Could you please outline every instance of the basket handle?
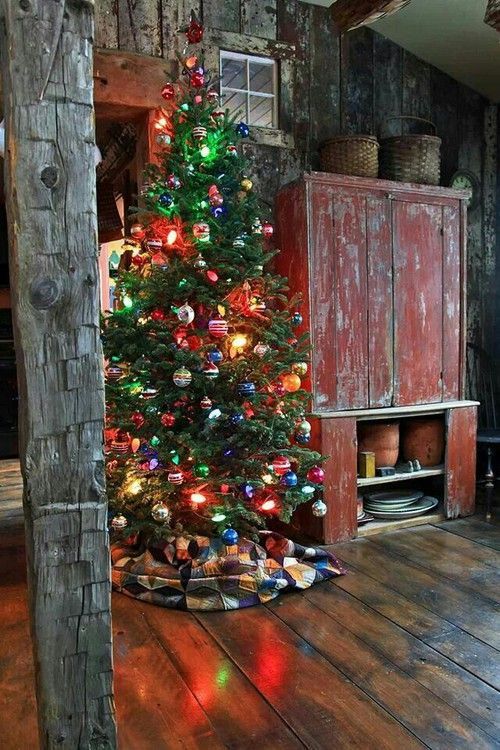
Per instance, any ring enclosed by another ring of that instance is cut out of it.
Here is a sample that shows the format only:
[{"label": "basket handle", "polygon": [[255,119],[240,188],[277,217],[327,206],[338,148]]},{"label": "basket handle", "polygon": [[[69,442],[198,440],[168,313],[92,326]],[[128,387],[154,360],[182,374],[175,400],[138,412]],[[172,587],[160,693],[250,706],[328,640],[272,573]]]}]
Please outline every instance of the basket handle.
[{"label": "basket handle", "polygon": [[382,122],[383,125],[389,120],[395,119],[404,120],[412,120],[421,122],[425,123],[433,128],[434,135],[437,135],[437,128],[435,124],[431,121],[424,118],[418,116],[404,115],[393,115],[391,116],[387,116]]}]

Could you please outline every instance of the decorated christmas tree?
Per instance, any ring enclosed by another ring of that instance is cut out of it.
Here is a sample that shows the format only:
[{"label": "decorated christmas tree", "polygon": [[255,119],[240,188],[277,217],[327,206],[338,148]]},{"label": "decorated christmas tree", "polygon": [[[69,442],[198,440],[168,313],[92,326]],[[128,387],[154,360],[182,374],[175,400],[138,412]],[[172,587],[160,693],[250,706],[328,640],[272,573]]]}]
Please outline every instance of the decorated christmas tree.
[{"label": "decorated christmas tree", "polygon": [[308,448],[311,426],[306,417],[309,395],[300,382],[307,372],[308,340],[296,300],[287,299],[286,280],[272,272],[273,227],[256,196],[240,143],[251,136],[249,127],[220,109],[218,93],[197,48],[204,30],[193,15],[187,30],[180,82],[166,84],[161,92],[165,103],[157,119],[158,161],[148,168],[133,236],[117,284],[118,308],[105,318],[104,333],[107,367],[108,428],[107,432],[108,482],[114,530],[140,531],[145,539],[171,535],[221,537],[226,546],[237,543],[239,533],[251,538],[275,517],[288,522],[297,505],[309,501],[316,516],[327,512],[320,493],[323,476],[319,455]]}]

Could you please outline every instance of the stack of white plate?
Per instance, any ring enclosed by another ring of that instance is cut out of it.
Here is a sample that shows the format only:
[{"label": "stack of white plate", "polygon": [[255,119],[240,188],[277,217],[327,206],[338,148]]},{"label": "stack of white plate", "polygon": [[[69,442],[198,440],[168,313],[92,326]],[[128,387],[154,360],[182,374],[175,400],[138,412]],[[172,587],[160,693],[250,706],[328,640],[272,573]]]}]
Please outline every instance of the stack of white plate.
[{"label": "stack of white plate", "polygon": [[380,491],[367,494],[364,499],[364,510],[371,514],[373,517],[386,520],[396,520],[416,517],[424,514],[436,507],[438,503],[438,499],[424,495],[422,491],[410,491],[394,490],[392,491]]}]

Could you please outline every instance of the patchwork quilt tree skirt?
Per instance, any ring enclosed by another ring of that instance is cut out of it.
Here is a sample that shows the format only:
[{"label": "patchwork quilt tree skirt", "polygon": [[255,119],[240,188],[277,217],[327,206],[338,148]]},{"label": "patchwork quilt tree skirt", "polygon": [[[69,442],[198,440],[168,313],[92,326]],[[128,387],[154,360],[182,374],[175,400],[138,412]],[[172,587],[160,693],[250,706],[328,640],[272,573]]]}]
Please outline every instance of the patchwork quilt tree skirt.
[{"label": "patchwork quilt tree skirt", "polygon": [[332,553],[322,549],[302,546],[274,532],[262,532],[260,544],[241,538],[236,546],[226,546],[219,538],[197,537],[193,539],[174,537],[147,546],[130,539],[114,543],[111,550],[113,587],[126,595],[161,606],[185,610],[227,610],[243,608],[267,602],[284,592],[305,589],[314,584],[346,572]]}]

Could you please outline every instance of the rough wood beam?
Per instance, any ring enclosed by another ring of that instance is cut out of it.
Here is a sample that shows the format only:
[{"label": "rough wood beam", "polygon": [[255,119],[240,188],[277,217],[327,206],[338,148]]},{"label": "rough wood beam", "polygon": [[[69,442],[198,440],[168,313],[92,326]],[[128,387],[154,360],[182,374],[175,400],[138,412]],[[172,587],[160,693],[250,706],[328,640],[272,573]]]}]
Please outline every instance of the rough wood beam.
[{"label": "rough wood beam", "polygon": [[19,417],[21,462],[23,477],[30,615],[36,673],[40,748],[111,750],[116,747],[112,682],[109,549],[102,440],[104,397],[99,317],[92,85],[93,2],[82,0],[0,0],[2,63],[6,113],[6,190],[10,242],[9,255],[20,404]]},{"label": "rough wood beam", "polygon": [[172,64],[162,59],[139,54],[106,50],[96,50],[94,56],[94,102],[99,105],[122,106],[146,110],[157,108],[162,102],[160,94],[161,89],[172,70]]}]

